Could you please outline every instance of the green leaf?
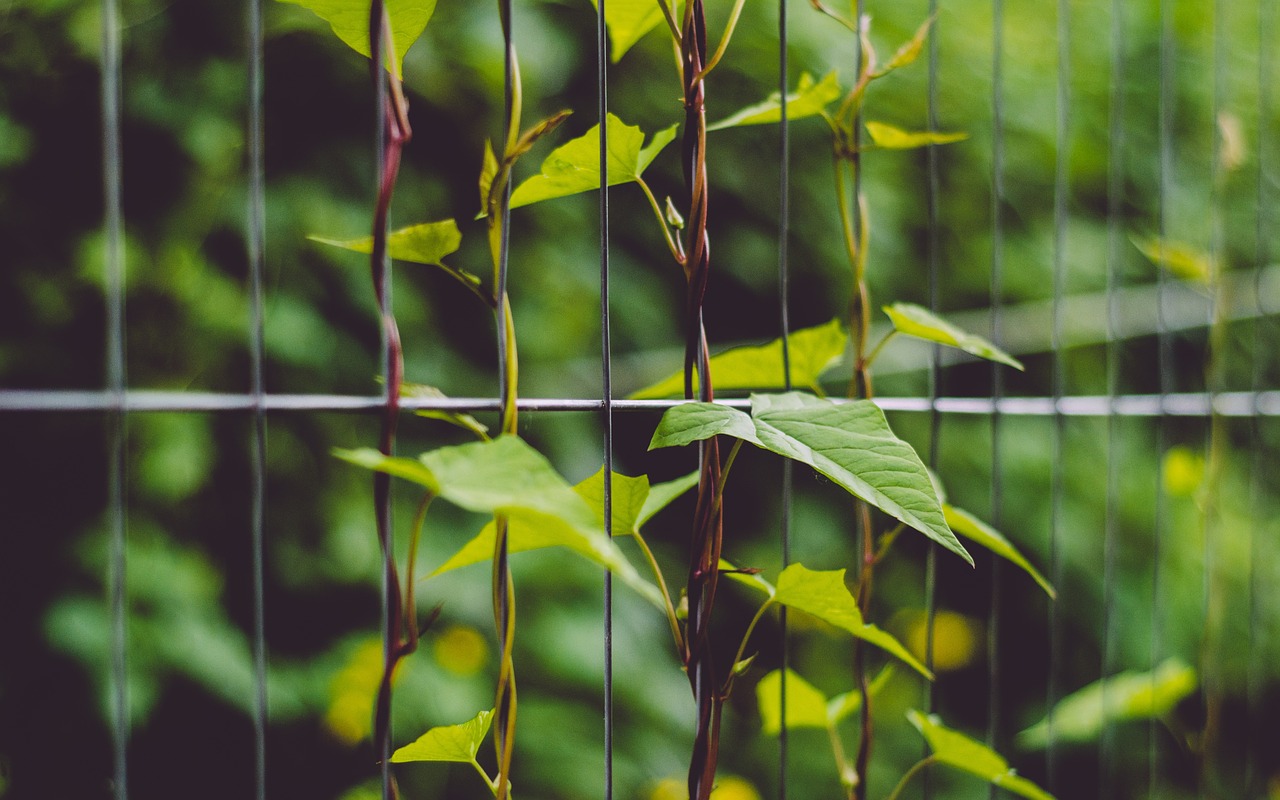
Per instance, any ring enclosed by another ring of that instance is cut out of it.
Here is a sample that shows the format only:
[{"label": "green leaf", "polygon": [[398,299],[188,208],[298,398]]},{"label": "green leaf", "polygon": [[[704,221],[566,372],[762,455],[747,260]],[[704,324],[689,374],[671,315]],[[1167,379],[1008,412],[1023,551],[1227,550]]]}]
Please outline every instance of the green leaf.
[{"label": "green leaf", "polygon": [[[655,0],[609,0],[606,4],[605,21],[612,47],[611,54],[611,61],[616,64],[626,52],[645,35],[664,20],[662,12]],[[592,0],[592,4],[598,9],[598,0]]]},{"label": "green leaf", "polygon": [[872,401],[856,401],[839,404],[794,392],[775,395],[752,395],[752,416],[725,406],[702,403],[681,404],[666,411],[649,447],[679,446],[722,434],[745,440],[757,446],[808,465],[858,497],[927,536],[971,563],[972,559],[947,526],[927,471],[912,447],[894,435],[881,411]]},{"label": "green leaf", "polygon": [[[445,421],[471,432],[481,439],[489,438],[488,427],[469,414],[449,411],[422,409],[414,412],[417,416]],[[423,384],[404,382],[400,385],[402,398],[447,399],[446,395],[437,388]]]},{"label": "green leaf", "polygon": [[[829,724],[827,709],[828,700],[822,692],[791,670],[786,670],[786,725],[787,729],[808,728],[827,728]],[[782,670],[775,670],[762,677],[756,688],[758,706],[762,720],[762,732],[766,735],[776,735],[780,733],[782,725],[781,694],[783,674]]]},{"label": "green leaf", "polygon": [[1051,598],[1056,599],[1056,593],[1053,587],[1017,550],[1001,533],[965,510],[943,503],[942,507],[947,524],[957,534],[973,541],[1024,570]]},{"label": "green leaf", "polygon": [[[364,56],[371,57],[369,41],[370,4],[368,0],[279,0],[307,8],[329,23],[334,33],[345,43]],[[396,79],[401,79],[403,59],[408,49],[419,38],[432,16],[437,0],[385,0],[385,7],[391,26],[395,55],[392,71]]]},{"label": "green leaf", "polygon": [[[553,151],[543,162],[540,174],[530,178],[514,190],[511,200],[512,208],[598,189],[600,185],[599,125],[595,125],[583,136],[572,140]],[[661,149],[674,139],[676,127],[672,126],[654,135],[649,147],[642,148],[644,135],[639,127],[627,125],[610,113],[606,120],[609,151],[607,161],[607,184],[611,186],[636,180]]]},{"label": "green leaf", "polygon": [[771,599],[776,595],[776,588],[757,572],[740,570],[725,559],[721,558],[718,567],[725,578],[764,594],[766,598]]},{"label": "green leaf", "polygon": [[[782,339],[778,338],[764,345],[736,347],[715,356],[710,360],[716,393],[755,389],[783,389]],[[837,319],[825,324],[793,332],[789,337],[791,384],[820,393],[819,380],[821,374],[844,355],[849,337]],[[653,399],[684,396],[683,372],[676,374],[630,395],[630,399]],[[695,374],[694,385],[696,390],[698,381]]]},{"label": "green leaf", "polygon": [[914,709],[906,712],[909,720],[922,734],[930,746],[935,760],[993,784],[1013,793],[1032,800],[1055,800],[1052,796],[1030,781],[1017,775],[1002,756],[984,745],[959,732],[943,726],[936,715],[925,715]]},{"label": "green leaf", "polygon": [[1177,278],[1205,285],[1209,284],[1215,271],[1213,257],[1189,244],[1153,237],[1132,237],[1133,244],[1149,259],[1158,266],[1167,270]]},{"label": "green leaf", "polygon": [[1127,671],[1089,685],[1059,701],[1047,718],[1018,734],[1017,743],[1022,748],[1037,749],[1047,746],[1051,734],[1056,741],[1082,742],[1095,739],[1106,725],[1112,722],[1165,717],[1183,699],[1195,691],[1198,679],[1195,670],[1179,659],[1171,657],[1151,672]]},{"label": "green leaf", "polygon": [[911,40],[903,44],[885,66],[875,72],[872,77],[879,78],[899,68],[904,67],[914,62],[919,56],[934,20],[932,16],[917,29]]},{"label": "green leaf", "polygon": [[865,126],[875,146],[884,149],[912,149],[961,141],[968,137],[967,133],[950,132],[908,131],[885,123],[867,120]]},{"label": "green leaf", "polygon": [[874,625],[864,622],[856,601],[844,582],[845,570],[815,571],[798,564],[792,564],[783,570],[778,580],[774,601],[810,614],[892,654],[909,665],[927,678],[932,679],[932,673],[911,655],[897,639]]},{"label": "green leaf", "polygon": [[[517,436],[504,435],[492,440],[442,448],[421,454],[417,463],[410,459],[384,456],[376,450],[336,451],[340,458],[370,469],[386,472],[424,485],[445,500],[473,512],[505,515],[508,519],[509,552],[561,545],[608,569],[658,607],[665,608],[658,588],[643,579],[603,530],[602,518],[554,469],[544,457]],[[492,522],[432,575],[492,558],[495,528]]]},{"label": "green leaf", "polygon": [[960,330],[923,307],[908,303],[897,303],[883,308],[899,333],[957,348],[978,357],[1006,364],[1020,370],[1025,369],[1021,363],[983,338]]},{"label": "green leaf", "polygon": [[[611,532],[613,536],[633,534],[638,532],[640,514],[651,491],[647,476],[631,477],[613,471],[611,475],[612,493],[611,515],[612,519]],[[604,510],[604,466],[598,471],[575,486],[574,490],[589,504],[602,521]]]},{"label": "green leaf", "polygon": [[482,711],[473,719],[461,724],[435,727],[429,730],[412,743],[399,748],[390,756],[393,763],[417,762],[455,762],[470,763],[475,762],[479,748],[488,732],[493,714],[492,710]]},{"label": "green leaf", "polygon": [[[455,221],[450,219],[442,221],[417,224],[389,233],[387,239],[388,255],[393,259],[429,265],[439,265],[444,257],[457,251],[461,242],[461,233]],[[373,253],[373,236],[347,240],[340,240],[311,235],[306,238],[313,241],[365,254]]]},{"label": "green leaf", "polygon": [[[862,704],[861,693],[857,691],[850,691],[831,698],[827,705],[827,713],[829,721],[833,726],[859,710]],[[877,675],[868,686],[868,694],[873,697],[877,696],[889,682],[896,671],[895,665],[887,662]]]},{"label": "green leaf", "polygon": [[[830,104],[840,98],[842,93],[837,72],[832,71],[817,83],[808,72],[801,74],[796,91],[787,95],[787,116],[790,121],[821,114]],[[765,101],[742,109],[721,121],[707,126],[708,131],[720,130],[725,128],[781,122],[781,102],[779,92],[774,92]]]},{"label": "green leaf", "polygon": [[478,183],[480,198],[481,217],[485,214],[493,181],[498,171],[499,165],[491,141],[486,138],[483,156],[482,167]]}]

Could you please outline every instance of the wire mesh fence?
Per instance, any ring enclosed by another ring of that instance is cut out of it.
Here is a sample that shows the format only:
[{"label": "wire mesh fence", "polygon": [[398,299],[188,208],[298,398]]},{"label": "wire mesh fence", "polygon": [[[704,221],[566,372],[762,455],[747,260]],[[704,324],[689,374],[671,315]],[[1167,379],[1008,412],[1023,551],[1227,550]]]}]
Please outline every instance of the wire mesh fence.
[{"label": "wire mesh fence", "polygon": [[[311,12],[291,4],[103,2],[101,9],[21,2],[0,8],[0,115],[5,299],[0,300],[0,441],[4,441],[3,604],[9,641],[0,657],[0,796],[376,797],[391,794],[390,747],[491,706],[501,658],[488,588],[460,571],[416,582],[422,613],[441,603],[440,617],[397,673],[390,741],[369,745],[390,615],[376,521],[393,534],[403,563],[417,498],[394,488],[374,504],[367,477],[330,456],[331,449],[376,445],[395,418],[394,450],[407,455],[463,440],[430,414],[472,414],[496,429],[508,414],[507,331],[447,275],[387,261],[384,294],[370,294],[367,261],[306,240],[366,235],[386,154],[385,81],[375,104],[365,57],[345,48]],[[747,3],[724,65],[706,82],[709,120],[832,72],[847,88],[870,41],[885,58],[929,16],[935,20],[918,62],[867,91],[868,120],[969,138],[908,153],[868,149],[858,174],[871,224],[854,215],[875,299],[916,301],[1017,356],[1025,373],[923,343],[895,343],[876,364],[876,401],[960,503],[1006,534],[1057,590],[1051,601],[1021,572],[979,553],[974,570],[948,562],[922,541],[898,542],[909,558],[876,578],[884,625],[935,668],[937,680],[889,682],[865,785],[885,797],[921,752],[902,711],[922,707],[1007,755],[1016,769],[1059,797],[1270,797],[1280,778],[1264,723],[1276,704],[1277,432],[1275,205],[1275,3],[1088,2],[858,3],[836,13],[873,21],[865,44],[806,3]],[[574,481],[602,469],[666,480],[693,469],[691,456],[645,450],[662,413],[683,400],[643,398],[643,388],[681,368],[685,291],[637,188],[618,186],[504,216],[497,298],[510,293],[520,336],[519,432]],[[609,153],[609,112],[652,132],[683,119],[662,27],[624,54],[603,1],[504,5],[441,5],[403,67],[415,137],[406,144],[389,227],[451,216],[465,231],[452,263],[484,264],[488,248],[474,200],[486,139],[501,153],[513,84],[503,39],[520,51],[526,119],[574,108],[563,142],[600,122],[600,153]],[[522,690],[513,784],[522,796],[679,798],[695,723],[680,663],[663,653],[664,621],[594,566],[532,552],[511,559],[521,609],[514,650]],[[851,287],[832,204],[830,130],[785,102],[776,124],[712,132],[706,143],[716,266],[702,314],[713,353],[849,317]],[[825,477],[745,452],[726,502],[726,557],[771,573],[796,560],[838,569],[852,563],[848,511]],[[723,797],[839,795],[823,733],[782,723],[777,735],[761,733],[762,702],[745,688],[726,704],[719,775]],[[806,615],[766,620],[748,688],[768,670],[796,668],[829,695],[851,687],[853,655]],[[460,768],[410,766],[395,770],[403,797],[492,796]],[[474,514],[434,509],[418,556],[427,575],[481,527]],[[654,519],[656,557],[682,563],[694,504],[688,498]],[[391,396],[393,347],[375,313],[380,303],[402,330],[405,379],[445,390]],[[982,784],[930,770],[914,796],[972,797]],[[684,191],[679,159],[653,162],[657,199]],[[838,396],[859,368],[847,354],[814,387]],[[744,626],[753,609],[725,589],[716,614]],[[791,389],[793,352],[785,346],[770,390]],[[751,401],[727,391],[716,402],[748,410]]]}]

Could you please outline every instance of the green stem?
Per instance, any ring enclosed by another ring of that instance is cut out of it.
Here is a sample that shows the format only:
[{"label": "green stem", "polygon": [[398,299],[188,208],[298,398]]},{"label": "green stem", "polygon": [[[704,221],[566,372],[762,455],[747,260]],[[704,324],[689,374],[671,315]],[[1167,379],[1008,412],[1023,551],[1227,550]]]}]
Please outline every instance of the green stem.
[{"label": "green stem", "polygon": [[680,28],[671,10],[667,0],[656,0],[663,13],[665,19],[673,36],[676,43],[679,44],[682,40]]},{"label": "green stem", "polygon": [[679,621],[664,577],[660,567],[653,553],[640,533],[636,531],[631,534],[641,549],[653,572],[663,598],[667,617],[676,646],[679,653],[684,653],[684,641],[680,629]]},{"label": "green stem", "polygon": [[721,470],[721,473],[715,490],[716,492],[714,500],[717,508],[721,502],[729,473],[743,444],[743,439],[735,439],[729,454]]},{"label": "green stem", "polygon": [[885,800],[897,800],[906,786],[915,775],[936,762],[935,756],[929,756],[916,763],[912,768],[908,770],[893,791]]},{"label": "green stem", "polygon": [[829,723],[827,727],[828,736],[831,743],[833,755],[839,773],[842,786],[844,786],[847,800],[852,800],[857,783],[860,779],[855,769],[850,765],[835,723]]},{"label": "green stem", "polygon": [[720,61],[726,50],[734,31],[746,0],[736,0],[720,42],[716,50],[707,63],[696,76],[695,80],[700,81],[704,79]]},{"label": "green stem", "polygon": [[636,177],[635,181],[639,184],[647,199],[662,230],[668,246],[673,257],[677,262],[683,265],[685,258],[682,248],[672,236],[661,208],[646,182],[641,177]]},{"label": "green stem", "polygon": [[483,778],[487,786],[495,797],[497,796],[497,790],[496,781],[489,776],[488,774],[473,757],[469,762],[474,768]]},{"label": "green stem", "polygon": [[888,343],[898,332],[896,329],[892,329],[881,339],[867,356],[863,365],[863,369],[869,370],[882,350]]},{"label": "green stem", "polygon": [[776,602],[773,598],[769,598],[760,607],[750,622],[741,640],[737,651],[731,664],[728,676],[721,692],[723,697],[727,698],[731,690],[735,675],[734,668],[742,659],[752,633],[765,612]]}]

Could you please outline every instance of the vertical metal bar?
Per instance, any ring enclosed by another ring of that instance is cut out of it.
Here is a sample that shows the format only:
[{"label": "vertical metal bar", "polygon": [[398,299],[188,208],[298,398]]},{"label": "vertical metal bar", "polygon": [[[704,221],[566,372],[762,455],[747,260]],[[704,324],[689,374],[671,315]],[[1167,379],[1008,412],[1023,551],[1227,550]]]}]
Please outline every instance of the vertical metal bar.
[{"label": "vertical metal bar", "polygon": [[[1119,328],[1117,294],[1122,255],[1122,228],[1125,158],[1125,105],[1124,100],[1125,56],[1124,0],[1112,0],[1110,35],[1110,98],[1108,139],[1106,288],[1106,394],[1110,408],[1106,421],[1106,472],[1105,483],[1102,582],[1102,649],[1101,666],[1103,704],[1106,708],[1107,681],[1115,670],[1115,542],[1117,535],[1119,492],[1118,450],[1119,420],[1115,408],[1120,370]],[[1114,765],[1114,725],[1105,720],[1099,741],[1099,798],[1105,798],[1111,795]]]},{"label": "vertical metal bar", "polygon": [[[598,0],[596,57],[597,61],[600,189],[599,202],[600,249],[600,296],[602,364],[603,438],[603,514],[607,536],[612,536],[612,491],[613,453],[612,362],[610,322],[609,245],[608,137],[607,132],[608,82],[606,0]],[[604,661],[603,689],[604,721],[604,799],[612,800],[613,794],[613,588],[611,571],[605,570],[603,591]]]},{"label": "vertical metal bar", "polygon": [[264,79],[262,12],[262,0],[248,0],[249,104],[248,137],[249,163],[249,179],[247,239],[251,311],[250,346],[251,372],[251,391],[253,398],[251,458],[251,529],[253,604],[253,655],[255,682],[254,711],[255,786],[257,800],[266,800],[267,667],[266,663],[264,549],[266,462],[266,422],[264,404],[264,315],[265,205],[263,93]]},{"label": "vertical metal bar", "polygon": [[[1003,92],[1004,26],[1004,0],[993,0],[993,49],[992,98],[993,131],[992,146],[992,257],[990,283],[991,307],[991,339],[998,346],[1001,340],[1003,285],[1004,122]],[[988,616],[988,721],[986,740],[989,746],[996,747],[1001,707],[999,648],[1001,600],[1001,564],[999,559],[992,559],[990,608]],[[1001,418],[998,406],[993,406],[991,421],[991,523],[998,529],[1002,527],[1003,480],[1000,442]],[[992,397],[998,402],[1005,392],[1002,366],[992,363]],[[998,788],[992,783],[989,794],[994,799],[998,794]]]},{"label": "vertical metal bar", "polygon": [[[1053,290],[1051,332],[1053,356],[1052,392],[1055,402],[1051,446],[1052,471],[1051,480],[1049,551],[1051,581],[1061,595],[1063,570],[1060,548],[1062,505],[1064,490],[1064,461],[1065,417],[1058,406],[1065,392],[1066,375],[1063,330],[1066,283],[1068,202],[1070,187],[1069,152],[1071,96],[1070,90],[1071,68],[1070,0],[1057,0],[1057,80],[1053,230]],[[1053,791],[1057,783],[1057,746],[1053,710],[1060,696],[1061,623],[1056,600],[1049,605],[1048,673],[1046,699],[1048,731],[1045,753],[1047,789]]]},{"label": "vertical metal bar", "polygon": [[[1173,161],[1173,130],[1175,94],[1174,0],[1159,0],[1159,19],[1158,164],[1158,235],[1162,242],[1169,233],[1174,178]],[[1164,556],[1163,542],[1168,518],[1168,497],[1158,470],[1156,477],[1156,494],[1154,510],[1152,549],[1151,633],[1150,660],[1153,690],[1155,680],[1154,669],[1163,656],[1163,622],[1159,615],[1164,601],[1160,567]],[[1157,309],[1156,320],[1157,354],[1162,409],[1166,407],[1165,399],[1176,390],[1176,368],[1166,302],[1170,279],[1165,269],[1157,269]],[[1160,726],[1156,719],[1148,721],[1148,789],[1150,796],[1160,796]],[[1168,415],[1163,413],[1156,419],[1156,457],[1162,465],[1170,445]]]},{"label": "vertical metal bar", "polygon": [[[940,193],[940,177],[937,145],[929,145],[926,149],[926,251],[929,309],[936,314],[940,311],[940,267],[938,205]],[[935,344],[930,349],[928,368],[928,393],[930,401],[928,462],[931,469],[937,470],[940,446],[941,414],[935,403],[941,392],[941,347]],[[929,0],[928,9],[933,22],[928,44],[927,85],[927,130],[931,133],[938,131],[939,35],[938,0]],[[932,671],[934,664],[935,627],[937,606],[937,545],[931,541],[927,545],[925,561],[925,595],[926,619],[925,666]],[[930,681],[926,684],[925,713],[933,714],[936,704],[936,682]],[[927,800],[932,797],[931,770],[924,770],[922,774],[922,797]],[[922,758],[928,757],[930,749],[926,742],[922,750]]]},{"label": "vertical metal bar", "polygon": [[[790,283],[789,260],[790,200],[790,126],[786,99],[789,86],[789,72],[788,68],[789,40],[787,5],[786,0],[779,0],[778,11],[779,53],[779,95],[782,99],[780,112],[778,272],[783,378],[784,390],[792,390],[790,345],[789,297]],[[787,610],[783,606],[779,616],[781,652],[779,759],[778,797],[786,800],[788,793],[789,734],[787,724],[787,688],[790,659]],[[791,523],[793,478],[793,465],[791,459],[783,459],[782,504],[780,523],[780,541],[783,568],[791,563]]]},{"label": "vertical metal bar", "polygon": [[107,389],[112,395],[114,407],[107,417],[108,463],[108,504],[109,536],[108,591],[111,614],[110,672],[114,783],[115,800],[126,800],[128,795],[127,760],[129,717],[127,641],[128,633],[125,483],[126,479],[125,444],[127,429],[125,398],[127,383],[125,343],[125,259],[122,202],[121,71],[120,27],[116,0],[102,0],[101,81],[105,250],[104,256],[106,305],[105,364]]}]

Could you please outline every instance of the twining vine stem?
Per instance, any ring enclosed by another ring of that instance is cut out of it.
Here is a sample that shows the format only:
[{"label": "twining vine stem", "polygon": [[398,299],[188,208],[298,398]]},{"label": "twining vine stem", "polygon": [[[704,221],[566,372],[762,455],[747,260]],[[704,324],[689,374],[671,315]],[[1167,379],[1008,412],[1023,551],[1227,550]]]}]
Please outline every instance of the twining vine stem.
[{"label": "twining vine stem", "polygon": [[[387,243],[388,214],[398,174],[402,150],[412,134],[407,115],[407,103],[398,78],[386,69],[386,65],[397,63],[389,20],[382,0],[372,0],[369,21],[371,75],[380,107],[379,148],[382,157],[373,223],[373,243],[370,262],[375,298],[380,314],[384,344],[385,403],[379,447],[385,457],[393,454],[403,377],[403,353],[398,329],[391,307],[388,290]],[[390,515],[391,475],[375,471],[374,480],[374,499],[378,538],[383,557],[385,625],[384,638],[384,666],[377,699],[374,724],[374,740],[382,770],[384,800],[394,800],[398,793],[390,771],[392,678],[398,661],[416,648],[418,632],[414,609],[407,603],[402,606],[399,576],[396,565]]]}]

